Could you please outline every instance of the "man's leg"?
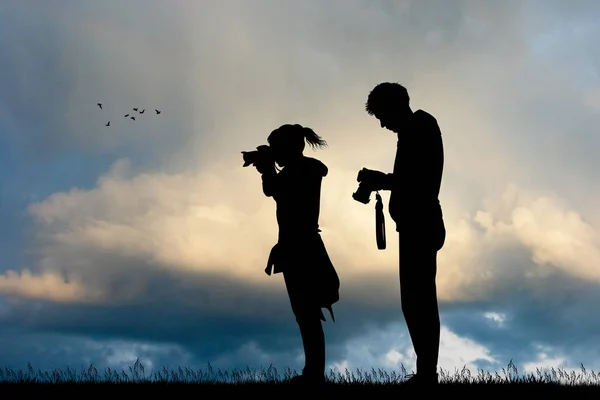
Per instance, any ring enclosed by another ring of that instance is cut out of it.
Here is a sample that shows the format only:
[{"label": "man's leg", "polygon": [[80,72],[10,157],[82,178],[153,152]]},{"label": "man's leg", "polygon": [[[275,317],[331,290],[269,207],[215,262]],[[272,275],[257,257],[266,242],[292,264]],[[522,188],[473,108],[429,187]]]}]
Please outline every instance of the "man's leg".
[{"label": "man's leg", "polygon": [[440,324],[435,277],[437,270],[437,252],[429,250],[407,238],[405,233],[404,244],[400,238],[400,280],[402,309],[417,358],[417,375],[433,376],[437,371],[437,366],[439,350]]}]

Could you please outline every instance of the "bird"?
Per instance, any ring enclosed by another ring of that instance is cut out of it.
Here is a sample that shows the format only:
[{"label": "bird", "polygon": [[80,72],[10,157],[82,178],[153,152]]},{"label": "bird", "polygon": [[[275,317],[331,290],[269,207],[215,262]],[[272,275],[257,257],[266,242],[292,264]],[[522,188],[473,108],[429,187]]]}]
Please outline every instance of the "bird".
[{"label": "bird", "polygon": [[143,114],[145,111],[145,109],[141,110],[143,111],[139,111],[139,114]]},{"label": "bird", "polygon": [[155,111],[157,115],[161,113],[161,111],[156,109],[155,110]]},{"label": "bird", "polygon": [[132,116],[129,118],[135,121],[135,116]]},{"label": "bird", "polygon": [[137,112],[138,110],[138,108],[132,108],[134,109],[132,110]]},{"label": "bird", "polygon": [[110,126],[110,121],[108,121],[106,125],[105,123],[105,126]]},{"label": "bird", "polygon": [[102,108],[102,103],[97,103],[97,105],[98,105],[101,110]]},{"label": "bird", "polygon": [[124,117],[128,117],[129,115],[129,113],[124,116]]}]

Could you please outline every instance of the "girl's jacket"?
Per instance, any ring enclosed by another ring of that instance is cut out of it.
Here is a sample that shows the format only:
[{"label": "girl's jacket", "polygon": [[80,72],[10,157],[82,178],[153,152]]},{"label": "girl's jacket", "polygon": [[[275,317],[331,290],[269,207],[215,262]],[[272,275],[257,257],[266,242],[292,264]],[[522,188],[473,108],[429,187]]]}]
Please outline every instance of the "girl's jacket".
[{"label": "girl's jacket", "polygon": [[339,300],[339,277],[330,259],[321,236],[318,222],[320,210],[321,180],[327,175],[328,169],[320,160],[303,156],[297,160],[287,165],[278,173],[266,173],[262,175],[263,191],[266,196],[273,197],[277,206],[277,220],[279,227],[278,243],[271,250],[265,271],[269,275],[273,273],[289,272],[289,276],[302,280],[302,285],[309,295],[314,295],[320,306],[329,310],[334,322],[332,305]]}]

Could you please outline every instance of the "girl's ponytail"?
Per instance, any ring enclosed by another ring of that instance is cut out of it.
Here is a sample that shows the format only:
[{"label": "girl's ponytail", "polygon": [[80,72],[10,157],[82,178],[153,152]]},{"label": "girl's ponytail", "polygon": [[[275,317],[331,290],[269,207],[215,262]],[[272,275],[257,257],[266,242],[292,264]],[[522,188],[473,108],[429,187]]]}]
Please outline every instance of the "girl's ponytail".
[{"label": "girl's ponytail", "polygon": [[306,127],[302,127],[302,132],[303,136],[306,141],[313,149],[318,148],[322,148],[327,147],[327,142],[324,140],[318,135],[310,128]]},{"label": "girl's ponytail", "polygon": [[292,146],[297,147],[302,151],[305,145],[305,141],[314,149],[327,147],[327,142],[314,132],[311,128],[305,127],[299,124],[285,124],[273,131],[267,139],[270,144],[272,140],[277,140]]}]

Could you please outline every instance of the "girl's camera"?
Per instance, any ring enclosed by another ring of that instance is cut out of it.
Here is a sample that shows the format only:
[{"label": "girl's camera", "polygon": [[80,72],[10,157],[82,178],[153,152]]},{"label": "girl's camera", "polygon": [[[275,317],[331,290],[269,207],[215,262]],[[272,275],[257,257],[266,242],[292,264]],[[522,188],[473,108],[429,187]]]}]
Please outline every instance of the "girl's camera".
[{"label": "girl's camera", "polygon": [[246,167],[250,165],[255,165],[264,162],[273,160],[272,152],[270,146],[266,145],[261,145],[257,147],[257,150],[251,151],[242,151],[243,159],[244,162],[243,167]]}]

